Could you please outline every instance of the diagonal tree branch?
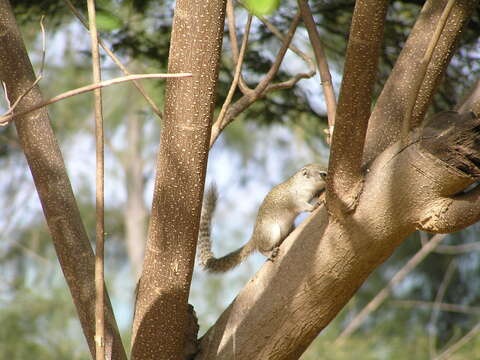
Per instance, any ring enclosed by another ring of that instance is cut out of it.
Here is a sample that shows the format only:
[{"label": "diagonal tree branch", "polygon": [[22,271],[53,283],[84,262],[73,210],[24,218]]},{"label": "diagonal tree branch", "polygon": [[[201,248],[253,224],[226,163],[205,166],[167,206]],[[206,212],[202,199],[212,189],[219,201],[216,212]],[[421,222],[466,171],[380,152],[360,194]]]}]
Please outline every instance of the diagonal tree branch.
[{"label": "diagonal tree branch", "polygon": [[[19,117],[15,123],[19,139],[31,171],[58,257],[72,296],[92,357],[95,357],[94,278],[94,258],[91,246],[81,220],[59,147],[49,121],[45,108]],[[0,0],[0,26],[2,30],[0,37],[0,80],[4,82],[11,103],[28,89],[36,79],[8,0]],[[124,351],[109,300],[107,295],[106,300],[106,327],[105,346],[107,359],[127,359]],[[18,105],[18,113],[33,105],[43,101],[39,89],[35,86]]]},{"label": "diagonal tree branch", "polygon": [[415,78],[406,105],[406,111],[402,123],[402,133],[401,137],[405,144],[407,143],[409,130],[419,123],[421,119],[412,119],[414,109],[419,92],[422,85],[425,80],[426,74],[433,55],[434,50],[438,43],[454,4],[456,0],[449,0],[445,7],[436,26],[435,30],[430,41],[423,57],[420,62],[419,70],[416,79]]}]

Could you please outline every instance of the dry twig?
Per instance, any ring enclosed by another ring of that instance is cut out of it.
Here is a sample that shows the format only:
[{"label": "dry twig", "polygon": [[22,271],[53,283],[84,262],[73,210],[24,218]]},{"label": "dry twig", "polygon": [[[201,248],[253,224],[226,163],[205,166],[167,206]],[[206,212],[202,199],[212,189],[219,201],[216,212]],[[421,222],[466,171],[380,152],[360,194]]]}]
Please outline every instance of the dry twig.
[{"label": "dry twig", "polygon": [[330,143],[333,132],[335,119],[336,107],[336,101],[331,77],[328,64],[325,53],[323,49],[323,44],[321,40],[312,15],[311,10],[308,4],[308,0],[298,0],[299,8],[300,8],[303,20],[308,32],[310,41],[314,51],[324,93],[327,110],[328,122],[328,131],[327,142]]},{"label": "dry twig", "polygon": [[[434,252],[439,254],[452,255],[456,255],[476,251],[480,251],[480,241],[475,242],[456,245],[438,245]],[[420,239],[423,247],[428,241],[428,237],[426,233],[420,231]]]},{"label": "dry twig", "polygon": [[[142,95],[152,108],[152,109],[161,119],[163,115],[161,111],[148,94],[139,81],[133,80],[134,85]],[[97,39],[99,44],[106,53],[112,60],[121,70],[125,75],[132,75],[128,70],[121,62],[118,58],[104,43],[101,39]],[[67,5],[72,12],[87,30],[89,29],[88,25],[82,15],[75,7],[70,0],[64,0]]]},{"label": "dry twig", "polygon": [[277,73],[292,40],[301,17],[298,11],[294,18],[280,50],[279,51],[271,67],[268,72],[255,88],[252,92],[247,93],[234,103],[226,110],[224,118],[221,124],[217,122],[213,123],[210,143],[210,147],[213,145],[220,133],[237,115],[243,111],[254,102],[265,94],[265,91]]},{"label": "dry twig", "polygon": [[449,284],[452,278],[454,271],[456,268],[456,262],[454,258],[450,263],[445,273],[435,298],[433,307],[429,323],[430,332],[429,333],[429,348],[430,358],[434,358],[436,354],[436,349],[435,349],[437,329],[435,327],[438,317],[440,310],[440,305],[444,297]]},{"label": "dry twig", "polygon": [[458,341],[456,343],[449,347],[439,355],[438,356],[433,359],[435,360],[443,360],[450,359],[452,354],[458,350],[467,343],[475,336],[480,332],[480,322],[479,322],[465,335]]},{"label": "dry twig", "polygon": [[103,81],[85,86],[65,92],[45,101],[43,101],[35,105],[24,111],[13,113],[9,110],[6,114],[0,116],[0,124],[4,124],[17,117],[22,116],[46,106],[70,97],[97,89],[128,81],[140,79],[167,78],[186,77],[190,77],[193,75],[189,73],[167,74],[162,74],[158,73],[156,74],[135,74]]},{"label": "dry twig", "polygon": [[253,15],[249,14],[245,29],[244,36],[236,66],[234,77],[228,93],[225,101],[218,116],[216,121],[220,127],[222,126],[226,110],[230,104],[240,79],[241,75],[241,69],[243,62],[248,42],[248,39],[252,20],[252,16]]},{"label": "dry twig", "polygon": [[437,234],[408,261],[403,268],[399,270],[386,286],[361,310],[338,337],[336,341],[338,343],[345,339],[355,331],[361,325],[368,315],[377,309],[384,301],[387,298],[394,286],[404,279],[415,267],[423,261],[427,255],[433,251],[440,242],[447,236],[443,234]]},{"label": "dry twig", "polygon": [[[105,232],[104,225],[104,142],[103,121],[102,98],[101,88],[96,88],[94,92],[95,124],[96,150],[96,239],[95,262],[95,330],[96,360],[105,360],[105,311],[104,313],[105,301],[104,266],[104,236]],[[96,26],[95,0],[87,0],[90,36],[91,40],[92,66],[94,84],[101,82],[101,74],[98,37]]]}]

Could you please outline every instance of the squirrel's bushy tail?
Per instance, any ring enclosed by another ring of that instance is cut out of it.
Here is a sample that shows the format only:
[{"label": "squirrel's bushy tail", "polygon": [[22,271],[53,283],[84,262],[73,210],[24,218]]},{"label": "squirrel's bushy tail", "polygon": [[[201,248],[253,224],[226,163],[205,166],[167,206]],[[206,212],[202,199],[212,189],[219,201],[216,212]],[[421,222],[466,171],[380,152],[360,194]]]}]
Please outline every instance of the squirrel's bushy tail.
[{"label": "squirrel's bushy tail", "polygon": [[198,246],[200,263],[207,271],[214,272],[224,272],[240,264],[253,250],[248,243],[244,246],[220,258],[215,258],[211,249],[211,222],[216,206],[218,195],[218,193],[215,185],[211,185],[206,193],[203,205],[200,224],[198,242]]}]

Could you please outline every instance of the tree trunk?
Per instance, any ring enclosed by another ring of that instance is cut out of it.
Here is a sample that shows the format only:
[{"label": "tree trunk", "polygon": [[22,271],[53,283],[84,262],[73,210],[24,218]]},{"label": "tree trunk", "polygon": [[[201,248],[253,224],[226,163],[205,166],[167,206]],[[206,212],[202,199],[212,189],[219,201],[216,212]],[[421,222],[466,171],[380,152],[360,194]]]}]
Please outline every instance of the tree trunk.
[{"label": "tree trunk", "polygon": [[165,113],[161,136],[153,203],[142,275],[139,281],[137,303],[132,336],[132,359],[181,359],[185,357],[184,350],[187,327],[187,308],[190,285],[193,269],[208,153],[215,94],[223,34],[225,5],[225,0],[178,0],[176,4],[169,60],[169,72],[191,72],[194,77],[185,79],[172,79],[167,81]]}]

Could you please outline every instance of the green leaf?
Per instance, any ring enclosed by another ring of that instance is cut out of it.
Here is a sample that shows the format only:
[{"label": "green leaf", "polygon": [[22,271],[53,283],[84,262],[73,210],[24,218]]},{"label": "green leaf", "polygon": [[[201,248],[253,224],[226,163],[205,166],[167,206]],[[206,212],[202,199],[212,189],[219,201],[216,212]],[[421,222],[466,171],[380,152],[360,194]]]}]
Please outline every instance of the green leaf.
[{"label": "green leaf", "polygon": [[267,15],[273,13],[278,7],[280,3],[280,0],[246,0],[246,5],[248,9],[252,14],[257,15]]},{"label": "green leaf", "polygon": [[123,24],[122,20],[117,16],[111,12],[106,10],[100,9],[96,11],[96,22],[98,30],[103,31],[110,31],[121,28]]}]

